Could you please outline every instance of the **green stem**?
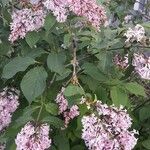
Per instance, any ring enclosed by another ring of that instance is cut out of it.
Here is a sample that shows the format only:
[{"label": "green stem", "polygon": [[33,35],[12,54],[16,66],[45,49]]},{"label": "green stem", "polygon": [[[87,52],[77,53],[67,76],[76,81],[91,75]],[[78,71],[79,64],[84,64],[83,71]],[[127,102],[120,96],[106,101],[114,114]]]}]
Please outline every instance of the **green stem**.
[{"label": "green stem", "polygon": [[49,89],[55,80],[57,74],[55,72],[50,82],[49,87]]},{"label": "green stem", "polygon": [[44,103],[43,102],[43,96],[41,96],[41,106],[36,120],[36,124],[37,124],[40,118],[42,111]]}]

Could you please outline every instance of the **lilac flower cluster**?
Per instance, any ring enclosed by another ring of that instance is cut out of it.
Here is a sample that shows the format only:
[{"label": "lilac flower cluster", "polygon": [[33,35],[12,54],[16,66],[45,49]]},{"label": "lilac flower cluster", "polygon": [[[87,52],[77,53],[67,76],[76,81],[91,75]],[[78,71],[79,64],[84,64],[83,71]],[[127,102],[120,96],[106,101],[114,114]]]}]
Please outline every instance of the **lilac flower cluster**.
[{"label": "lilac flower cluster", "polygon": [[124,35],[127,39],[126,39],[125,43],[131,43],[135,41],[138,42],[142,42],[143,39],[145,39],[145,31],[144,27],[139,24],[137,24],[133,29],[131,28],[130,27]]},{"label": "lilac flower cluster", "polygon": [[64,112],[65,123],[65,127],[67,127],[70,121],[71,120],[78,116],[79,116],[79,109],[77,105],[73,105],[70,109],[69,111]]},{"label": "lilac flower cluster", "polygon": [[[150,57],[145,55],[142,53],[134,53],[133,55],[132,66],[136,67],[134,69],[137,74],[139,74],[139,76],[143,79],[150,80]],[[123,59],[118,53],[114,58],[113,60],[115,65],[119,68],[122,69],[126,69],[129,65],[128,59],[128,55],[125,55]]]},{"label": "lilac flower cluster", "polygon": [[56,100],[56,102],[59,106],[59,114],[62,114],[64,118],[65,125],[66,129],[70,121],[71,120],[78,116],[79,116],[79,109],[77,105],[73,105],[70,109],[68,106],[68,102],[64,95],[65,88],[62,88],[60,92],[58,93],[55,102]]},{"label": "lilac flower cluster", "polygon": [[65,88],[63,87],[59,93],[58,92],[55,102],[56,100],[56,102],[59,106],[59,114],[60,114],[67,110],[68,106],[68,102],[64,95]]},{"label": "lilac flower cluster", "polygon": [[44,24],[44,19],[46,15],[45,11],[41,8],[37,9],[38,10],[33,10],[29,8],[30,9],[26,8],[25,9],[19,10],[14,11],[12,15],[12,22],[10,26],[11,30],[11,33],[9,37],[9,41],[13,42],[20,38],[24,38],[29,31],[33,31],[36,30],[36,31],[41,28]]},{"label": "lilac flower cluster", "polygon": [[118,53],[117,56],[116,54],[113,60],[115,65],[119,68],[124,70],[125,69],[129,66],[128,61],[128,54],[123,57],[125,58],[121,57]]},{"label": "lilac flower cluster", "polygon": [[30,122],[28,122],[21,130],[20,134],[19,132],[15,140],[15,142],[17,146],[16,150],[44,150],[48,149],[51,145],[51,139],[49,139],[49,130],[50,130],[48,125],[46,124],[42,124],[38,126],[35,127],[35,124]]},{"label": "lilac flower cluster", "polygon": [[124,19],[124,21],[126,24],[130,22],[131,20],[132,22],[133,16],[131,15],[126,15]]},{"label": "lilac flower cluster", "polygon": [[44,5],[47,9],[52,11],[54,15],[55,17],[56,15],[56,20],[59,22],[65,22],[66,21],[68,12],[66,8],[68,5],[68,1],[66,0],[47,0],[43,3]]},{"label": "lilac flower cluster", "polygon": [[145,79],[150,80],[150,57],[147,57],[142,54],[136,54],[135,52],[132,64],[135,68],[135,71],[139,74],[142,79]]},{"label": "lilac flower cluster", "polygon": [[12,89],[6,88],[1,92],[0,93],[0,131],[1,131],[5,128],[11,123],[12,113],[15,112],[15,111],[17,108],[19,104],[18,100],[19,96],[17,94],[15,89],[11,88]]},{"label": "lilac flower cluster", "polygon": [[70,2],[69,9],[73,12],[78,16],[85,17],[95,28],[99,29],[100,25],[101,25],[105,23],[107,19],[105,10],[104,9],[101,5],[98,5],[96,0],[70,0]]},{"label": "lilac flower cluster", "polygon": [[[20,38],[24,38],[29,31],[36,31],[40,29],[44,25],[45,17],[47,13],[47,10],[51,10],[56,18],[58,22],[65,22],[69,13],[69,11],[71,11],[78,16],[84,17],[85,18],[95,27],[99,29],[100,25],[105,23],[107,19],[106,14],[103,7],[98,5],[97,6],[96,0],[47,0],[42,3],[40,0],[24,0],[19,3],[23,2],[31,4],[33,8],[24,8],[20,10],[15,10],[12,15],[12,22],[10,25],[11,33],[9,37],[9,41],[13,42]],[[37,6],[37,8],[33,10],[34,6]]]},{"label": "lilac flower cluster", "polygon": [[92,114],[87,116],[84,116],[82,119],[83,130],[82,131],[82,138],[85,142],[85,143],[89,150],[132,150],[136,144],[137,143],[137,139],[135,138],[135,134],[138,133],[134,130],[129,132],[129,128],[130,128],[132,124],[130,116],[127,114],[126,110],[125,110],[121,108],[117,108],[113,106],[107,106],[106,104],[104,105],[99,101],[100,102],[96,102],[96,114]]},{"label": "lilac flower cluster", "polygon": [[65,22],[69,13],[69,12],[73,12],[75,15],[83,17],[87,19],[92,25],[98,29],[99,29],[100,25],[105,23],[107,19],[106,14],[106,13],[103,7],[97,4],[96,0],[46,0],[44,3],[44,5],[47,9],[52,11],[54,15],[55,16],[56,16],[58,22]]},{"label": "lilac flower cluster", "polygon": [[6,146],[6,144],[4,143],[0,143],[0,150],[5,150]]}]

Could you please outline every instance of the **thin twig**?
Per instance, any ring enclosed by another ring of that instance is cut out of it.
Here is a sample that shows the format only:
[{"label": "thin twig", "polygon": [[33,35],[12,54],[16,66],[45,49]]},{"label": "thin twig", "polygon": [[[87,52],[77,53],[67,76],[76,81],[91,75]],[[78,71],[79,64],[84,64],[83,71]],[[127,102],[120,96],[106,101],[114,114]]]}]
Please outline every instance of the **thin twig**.
[{"label": "thin twig", "polygon": [[43,102],[42,105],[40,108],[36,121],[37,123],[39,121],[40,117],[43,107]]},{"label": "thin twig", "polygon": [[36,120],[36,127],[39,121],[40,117],[40,116],[42,112],[44,102],[43,104],[43,96],[41,96],[41,106]]},{"label": "thin twig", "polygon": [[51,86],[55,80],[57,74],[55,72],[50,82],[49,87],[51,87]]}]

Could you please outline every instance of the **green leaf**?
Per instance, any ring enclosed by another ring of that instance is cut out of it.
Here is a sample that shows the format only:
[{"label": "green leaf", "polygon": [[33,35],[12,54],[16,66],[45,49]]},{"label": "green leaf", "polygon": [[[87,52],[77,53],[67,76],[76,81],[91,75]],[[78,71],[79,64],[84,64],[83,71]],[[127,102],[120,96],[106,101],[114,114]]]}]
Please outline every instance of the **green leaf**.
[{"label": "green leaf", "polygon": [[15,58],[7,64],[5,66],[3,70],[3,72],[2,77],[8,79],[12,78],[17,72],[24,71],[26,70],[29,65],[30,67],[30,65],[35,63],[35,60],[33,58],[27,57],[22,58],[24,57],[17,57]]},{"label": "green leaf", "polygon": [[145,22],[141,24],[142,26],[146,28],[150,28],[150,26],[149,22]]},{"label": "green leaf", "polygon": [[76,103],[80,103],[81,99],[81,94],[77,93],[79,94],[67,97],[66,95],[66,98],[68,102],[68,108],[71,108],[72,106],[78,104]]},{"label": "green leaf", "polygon": [[100,61],[99,62],[98,67],[103,71],[107,73],[111,71],[112,65],[113,64],[112,61],[112,57],[111,53],[102,52],[97,55],[97,56]]},{"label": "green leaf", "polygon": [[125,86],[127,90],[133,94],[137,95],[138,97],[138,95],[146,97],[146,95],[144,87],[135,82],[130,82],[132,83],[127,83]]},{"label": "green leaf", "polygon": [[26,41],[31,48],[33,48],[33,46],[37,43],[40,38],[39,34],[37,33],[39,32],[33,31],[32,32],[28,32],[25,38],[26,40]]},{"label": "green leaf", "polygon": [[95,92],[97,97],[98,97],[98,99],[102,101],[104,103],[106,103],[108,99],[108,94],[105,88],[104,88],[100,86],[98,86]]},{"label": "green leaf", "polygon": [[81,87],[74,85],[71,85],[67,86],[64,92],[64,95],[68,97],[76,95],[80,94],[78,95],[83,95],[84,93],[83,89]]},{"label": "green leaf", "polygon": [[46,85],[46,79],[48,76],[48,75],[44,68],[42,67],[36,67],[32,69],[28,72],[26,74],[23,78],[21,82],[21,88],[24,95],[27,99],[29,103],[30,103],[43,93],[45,89]]},{"label": "green leaf", "polygon": [[16,150],[16,145],[14,141],[14,138],[12,138],[11,141],[8,142],[7,140],[6,146],[6,150]]},{"label": "green leaf", "polygon": [[34,112],[39,108],[41,107],[39,106],[29,106],[25,108],[24,107],[23,112],[19,112],[19,114],[20,116],[16,119],[14,125],[13,123],[12,127],[17,128],[22,126],[28,122],[34,120],[34,118],[32,116],[33,112]]},{"label": "green leaf", "polygon": [[[100,83],[98,82],[94,79],[89,76],[85,75],[81,75],[83,76],[80,76],[80,80],[86,85],[88,85],[89,89],[95,92],[95,91]],[[93,85],[93,83],[94,83],[94,84]]]},{"label": "green leaf", "polygon": [[[82,116],[86,114],[86,112],[87,114],[89,110],[88,109],[86,105],[79,105],[80,115]],[[80,119],[81,119],[81,118],[80,117]]]},{"label": "green leaf", "polygon": [[5,55],[9,52],[10,48],[10,45],[8,41],[2,41],[0,44],[0,53],[1,55]]},{"label": "green leaf", "polygon": [[50,14],[48,14],[45,19],[45,21],[44,26],[45,30],[49,31],[54,25],[56,22],[56,21],[55,17]]},{"label": "green leaf", "polygon": [[68,77],[72,72],[70,69],[65,69],[61,75],[57,75],[56,77],[56,81],[59,81],[64,79]]},{"label": "green leaf", "polygon": [[51,149],[52,150],[57,150],[52,144]]},{"label": "green leaf", "polygon": [[33,49],[27,54],[25,55],[27,56],[35,59],[35,58],[39,57],[43,54],[48,53],[44,51],[45,50],[39,49],[35,48],[37,49]]},{"label": "green leaf", "polygon": [[57,104],[51,103],[49,103],[45,105],[45,107],[46,111],[52,114],[53,115],[58,115],[58,108]]},{"label": "green leaf", "polygon": [[5,132],[4,137],[5,138],[15,138],[15,137],[19,131],[21,129],[17,128],[16,128],[9,126]]},{"label": "green leaf", "polygon": [[[7,8],[8,7],[3,7],[2,9],[2,13],[1,11],[3,18],[3,20],[8,26],[12,20],[11,18],[11,14]],[[10,41],[9,43],[8,39],[4,39],[7,41],[8,45],[10,45]],[[7,0],[5,0],[5,1],[6,1]]]},{"label": "green leaf", "polygon": [[54,142],[56,146],[57,144],[58,150],[70,150],[69,140],[68,139],[65,134],[60,134],[55,136],[54,137]]},{"label": "green leaf", "polygon": [[73,150],[85,150],[85,147],[81,145],[77,145],[75,146],[74,146],[70,149]]},{"label": "green leaf", "polygon": [[106,74],[105,76],[94,64],[90,63],[86,63],[81,67],[84,69],[84,73],[89,75],[90,76],[94,79],[98,81],[103,81],[107,80]]},{"label": "green leaf", "polygon": [[150,149],[150,139],[148,139],[144,141],[143,140],[142,144],[146,149]]},{"label": "green leaf", "polygon": [[60,128],[64,127],[64,122],[60,119],[56,117],[53,116],[49,116],[45,118],[41,121],[48,123],[56,128]]},{"label": "green leaf", "polygon": [[62,53],[50,53],[47,59],[47,64],[49,69],[53,72],[55,72],[61,75],[63,72],[65,68],[64,64],[66,60],[66,56]]},{"label": "green leaf", "polygon": [[150,105],[146,106],[140,109],[139,113],[139,117],[141,121],[145,121],[143,120],[150,118]]},{"label": "green leaf", "polygon": [[63,43],[64,47],[69,47],[70,45],[71,35],[69,34],[65,34],[64,37],[64,42]]},{"label": "green leaf", "polygon": [[112,87],[110,92],[112,100],[114,105],[119,106],[121,105],[126,106],[128,102],[128,96],[125,91],[120,88],[120,87],[115,86],[113,87]]}]

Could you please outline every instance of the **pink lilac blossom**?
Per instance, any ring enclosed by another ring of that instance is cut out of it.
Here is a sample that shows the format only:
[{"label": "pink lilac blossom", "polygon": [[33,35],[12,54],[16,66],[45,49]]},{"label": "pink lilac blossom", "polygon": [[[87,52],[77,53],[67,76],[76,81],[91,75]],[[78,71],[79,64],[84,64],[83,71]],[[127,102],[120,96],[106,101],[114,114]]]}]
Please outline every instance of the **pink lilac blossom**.
[{"label": "pink lilac blossom", "polygon": [[131,43],[135,41],[138,42],[142,42],[142,41],[145,37],[145,31],[144,27],[139,24],[137,24],[133,29],[131,28],[130,27],[124,35],[127,39],[126,39],[125,43],[127,43],[131,42]]},{"label": "pink lilac blossom", "polygon": [[122,108],[117,108],[113,106],[108,106],[105,104],[103,105],[100,101],[96,103],[96,114],[92,113],[92,114],[87,116],[83,116],[82,121],[83,128],[82,133],[82,138],[85,142],[85,143],[89,150],[132,150],[136,144],[137,140],[134,135],[138,133],[134,130],[129,132],[129,128],[130,128],[132,123],[130,117],[127,113],[127,111]]},{"label": "pink lilac blossom", "polygon": [[43,2],[44,6],[49,10],[53,12],[54,16],[55,16],[57,21],[60,22],[65,22],[67,18],[68,12],[66,7],[68,6],[68,1],[66,0],[45,0],[47,1]]},{"label": "pink lilac blossom", "polygon": [[64,92],[65,88],[62,88],[60,92],[58,93],[55,101],[56,101],[56,102],[59,106],[59,114],[60,114],[67,110],[68,106],[68,102],[64,95]]},{"label": "pink lilac blossom", "polygon": [[115,54],[114,60],[113,58],[114,63],[117,67],[121,69],[125,69],[129,66],[128,55],[127,53],[124,57],[125,58],[121,57],[118,53],[116,56]]},{"label": "pink lilac blossom", "polygon": [[134,148],[137,142],[137,139],[135,138],[135,134],[138,134],[136,130],[132,130],[134,131],[124,131],[121,133],[120,134],[119,136],[118,134],[117,140],[119,141],[120,145],[123,150],[130,150]]},{"label": "pink lilac blossom", "polygon": [[113,106],[109,106],[105,104],[100,103],[102,102],[97,102],[96,106],[98,114],[101,115],[101,114],[105,116],[105,118],[106,116],[105,121],[109,122],[113,128],[117,128],[115,129],[120,132],[122,130],[126,130],[131,127],[132,123],[131,120],[132,120],[129,115],[125,109],[124,111],[122,107],[118,108],[117,108]]},{"label": "pink lilac blossom", "polygon": [[64,118],[65,127],[67,128],[67,127],[71,120],[72,120],[79,115],[79,109],[77,105],[74,105],[70,108],[69,108],[67,99],[65,98],[64,94],[65,88],[63,87],[59,93],[58,92],[57,96],[55,100],[56,102],[59,106],[59,114],[62,114]]},{"label": "pink lilac blossom", "polygon": [[147,57],[147,58],[142,54],[136,54],[135,52],[133,59],[132,64],[135,68],[135,71],[139,74],[142,79],[145,79],[150,80],[150,57]]},{"label": "pink lilac blossom", "polygon": [[8,126],[11,122],[11,120],[13,112],[15,112],[15,111],[17,108],[19,104],[18,99],[19,98],[18,94],[17,94],[15,89],[11,88],[12,89],[6,88],[0,93],[0,131],[1,131]]},{"label": "pink lilac blossom", "polygon": [[64,115],[63,115],[65,119],[65,127],[67,127],[70,121],[71,119],[72,121],[75,117],[79,116],[79,109],[77,105],[73,105],[70,109],[69,111],[64,112]]},{"label": "pink lilac blossom", "polygon": [[100,25],[106,24],[105,23],[107,20],[106,13],[103,7],[102,6],[97,4],[96,0],[68,0],[69,2],[69,10],[76,14],[78,16],[80,16],[86,18],[95,28],[99,29]]},{"label": "pink lilac blossom", "polygon": [[131,15],[126,15],[124,18],[124,20],[126,24],[130,22],[133,18],[133,16]]},{"label": "pink lilac blossom", "polygon": [[69,12],[73,12],[75,15],[83,17],[87,19],[92,25],[98,29],[99,29],[100,25],[104,25],[107,20],[106,13],[103,7],[97,4],[96,0],[46,0],[44,3],[44,5],[47,9],[52,11],[58,22],[65,22],[69,13]]},{"label": "pink lilac blossom", "polygon": [[46,15],[45,11],[41,8],[38,8],[40,9],[33,11],[32,9],[24,8],[26,9],[19,10],[15,10],[12,15],[12,22],[10,26],[11,32],[10,36],[9,37],[9,42],[10,40],[13,44],[13,42],[20,38],[23,39],[26,35],[28,32],[36,30],[34,31],[36,31],[41,28],[44,24],[45,17]]},{"label": "pink lilac blossom", "polygon": [[6,146],[6,144],[4,143],[0,143],[0,150],[5,150]]},{"label": "pink lilac blossom", "polygon": [[28,122],[21,130],[20,134],[19,132],[15,140],[15,142],[17,146],[16,150],[45,150],[49,148],[50,148],[51,144],[51,139],[49,139],[49,130],[50,130],[48,125],[46,124],[42,124],[36,127],[34,123]]}]

